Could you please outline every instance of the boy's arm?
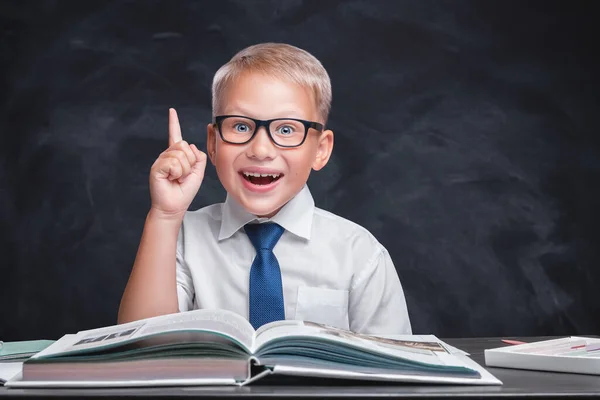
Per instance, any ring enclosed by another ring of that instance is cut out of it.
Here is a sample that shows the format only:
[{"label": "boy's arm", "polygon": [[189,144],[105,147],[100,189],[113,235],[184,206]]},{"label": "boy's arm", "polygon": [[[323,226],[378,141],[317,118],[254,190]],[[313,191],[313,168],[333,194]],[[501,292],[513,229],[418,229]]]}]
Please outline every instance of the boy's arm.
[{"label": "boy's arm", "polygon": [[118,317],[118,323],[123,323],[159,315],[178,312],[178,303],[176,283],[176,248],[177,238],[182,218],[169,218],[152,209],[147,215],[140,243],[132,271],[121,301]]},{"label": "boy's arm", "polygon": [[365,267],[365,273],[358,276],[350,291],[349,306],[349,316],[350,330],[361,333],[370,334],[412,334],[410,321],[403,289],[392,261],[386,249],[381,247],[370,264]]},{"label": "boy's arm", "polygon": [[169,117],[169,148],[160,155],[152,166],[150,174],[150,188],[152,207],[146,219],[142,236],[132,271],[121,301],[117,322],[122,323],[178,311],[176,267],[177,239],[184,215],[200,187],[204,174],[206,155],[198,150],[195,145],[190,145],[182,139],[179,123],[175,110],[171,109]]}]

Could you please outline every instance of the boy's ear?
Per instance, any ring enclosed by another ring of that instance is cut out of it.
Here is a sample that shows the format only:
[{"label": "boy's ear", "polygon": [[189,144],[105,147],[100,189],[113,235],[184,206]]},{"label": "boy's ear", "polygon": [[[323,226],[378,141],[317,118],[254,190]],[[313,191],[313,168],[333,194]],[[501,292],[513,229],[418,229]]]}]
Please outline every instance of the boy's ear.
[{"label": "boy's ear", "polygon": [[214,124],[213,123],[209,123],[207,127],[207,148],[208,156],[211,161],[212,164],[215,165],[216,159],[215,160],[216,150],[216,142],[217,138]]},{"label": "boy's ear", "polygon": [[331,155],[333,147],[334,139],[334,135],[332,130],[326,130],[322,132],[318,139],[316,156],[314,161],[312,167],[315,171],[322,169],[327,163]]}]

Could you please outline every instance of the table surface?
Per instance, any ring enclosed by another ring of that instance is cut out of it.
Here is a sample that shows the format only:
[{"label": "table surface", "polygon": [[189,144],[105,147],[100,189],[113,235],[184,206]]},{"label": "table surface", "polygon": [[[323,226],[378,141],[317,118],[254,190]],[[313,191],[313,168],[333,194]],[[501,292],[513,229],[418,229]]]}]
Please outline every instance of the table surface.
[{"label": "table surface", "polygon": [[[320,380],[292,378],[283,385],[280,380],[277,384],[256,382],[250,386],[240,387],[192,387],[104,389],[13,389],[0,387],[0,398],[40,398],[57,397],[61,398],[94,397],[108,398],[149,397],[156,399],[164,399],[184,397],[221,398],[249,398],[253,397],[272,398],[399,398],[406,397],[429,398],[531,398],[600,397],[600,376],[518,370],[514,369],[488,368],[490,372],[503,382],[503,386],[470,386],[430,385],[365,383],[352,381]],[[463,339],[445,339],[446,342],[469,353],[475,361],[484,366],[484,349],[504,346],[499,338],[465,338]],[[542,340],[547,338],[510,338],[526,341]]]}]

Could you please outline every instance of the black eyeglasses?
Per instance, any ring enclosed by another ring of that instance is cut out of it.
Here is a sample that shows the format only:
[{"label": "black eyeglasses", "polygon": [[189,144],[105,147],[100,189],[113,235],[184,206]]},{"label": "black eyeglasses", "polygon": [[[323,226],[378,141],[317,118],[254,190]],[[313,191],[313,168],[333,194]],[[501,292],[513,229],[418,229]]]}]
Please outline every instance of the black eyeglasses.
[{"label": "black eyeglasses", "polygon": [[260,120],[244,116],[234,115],[221,115],[215,117],[215,123],[217,127],[221,138],[224,142],[232,144],[246,144],[252,140],[261,126],[265,128],[270,138],[277,146],[289,148],[301,146],[305,140],[309,129],[312,128],[320,132],[323,131],[323,124],[316,122],[290,118],[280,118],[268,120]]}]

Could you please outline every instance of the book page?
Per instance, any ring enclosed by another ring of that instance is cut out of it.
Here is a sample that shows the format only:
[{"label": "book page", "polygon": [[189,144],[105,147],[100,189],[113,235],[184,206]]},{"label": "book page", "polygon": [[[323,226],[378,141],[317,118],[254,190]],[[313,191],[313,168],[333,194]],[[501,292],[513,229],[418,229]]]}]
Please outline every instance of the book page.
[{"label": "book page", "polygon": [[43,351],[37,354],[34,358],[45,358],[58,355],[72,354],[94,350],[104,349],[152,338],[153,339],[164,336],[172,342],[182,343],[209,342],[228,344],[234,343],[246,352],[250,352],[253,342],[254,330],[247,320],[235,313],[224,310],[194,310],[187,312],[171,314],[118,325],[79,332],[75,335],[67,335]]},{"label": "book page", "polygon": [[451,354],[457,354],[468,355],[470,354],[449,344],[441,340],[434,335],[430,334],[419,335],[395,334],[388,334],[384,335],[380,335],[381,337],[408,341],[431,342],[435,342],[440,344],[443,347]]},{"label": "book page", "polygon": [[449,384],[488,385],[502,385],[502,382],[495,377],[482,367],[465,355],[459,354],[452,357],[457,357],[465,367],[475,371],[478,375],[463,375],[447,374],[441,373],[435,374],[419,373],[414,371],[400,370],[378,369],[366,368],[360,365],[347,364],[340,368],[328,364],[318,365],[308,362],[304,363],[294,360],[287,362],[284,360],[273,367],[273,374],[277,374],[306,377],[332,378],[354,379],[361,380],[389,382],[400,382],[421,384],[426,383]]},{"label": "book page", "polygon": [[339,348],[345,345],[372,353],[424,363],[440,366],[461,366],[440,343],[435,341],[401,340],[369,335],[365,335],[313,322],[287,320],[270,323],[258,329],[256,337],[256,347],[259,358],[267,353],[278,345],[290,347],[294,345],[290,339],[304,339],[305,343],[312,340],[326,341]]}]

